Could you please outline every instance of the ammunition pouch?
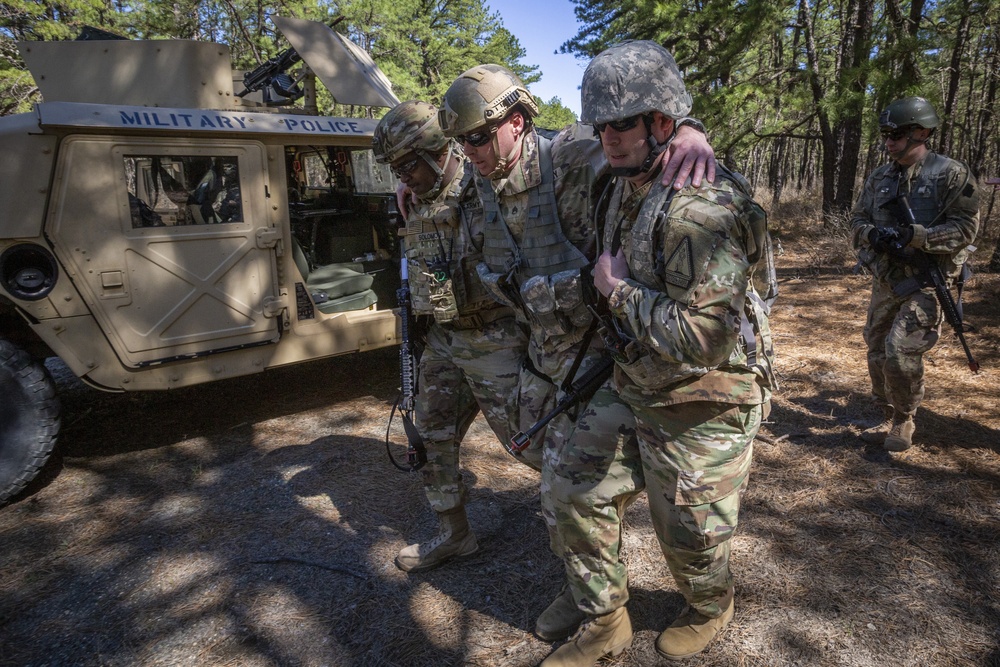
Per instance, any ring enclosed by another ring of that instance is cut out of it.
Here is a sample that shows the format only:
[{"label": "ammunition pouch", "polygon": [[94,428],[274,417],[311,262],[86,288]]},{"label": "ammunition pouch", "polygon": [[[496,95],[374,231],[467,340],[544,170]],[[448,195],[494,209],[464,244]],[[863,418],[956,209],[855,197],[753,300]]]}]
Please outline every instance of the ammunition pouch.
[{"label": "ammunition pouch", "polygon": [[442,324],[452,322],[459,318],[459,310],[454,288],[453,278],[449,277],[443,282],[431,282],[428,296],[428,300],[432,308],[432,312],[435,322]]},{"label": "ammunition pouch", "polygon": [[523,283],[520,290],[521,299],[529,315],[542,329],[547,336],[560,336],[570,334],[591,321],[592,316],[584,302],[580,269],[570,269],[547,276],[533,276]]},{"label": "ammunition pouch", "polygon": [[476,268],[480,280],[487,293],[497,302],[510,308],[514,311],[520,321],[526,322],[522,314],[519,293],[512,283],[513,271],[505,274],[492,272],[485,263],[479,263]]}]

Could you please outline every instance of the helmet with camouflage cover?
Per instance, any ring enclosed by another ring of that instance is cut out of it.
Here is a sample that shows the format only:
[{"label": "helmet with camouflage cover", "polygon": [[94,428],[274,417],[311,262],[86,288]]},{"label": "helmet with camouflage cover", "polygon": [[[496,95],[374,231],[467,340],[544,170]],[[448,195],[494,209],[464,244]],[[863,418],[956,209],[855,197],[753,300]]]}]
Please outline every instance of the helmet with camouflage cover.
[{"label": "helmet with camouflage cover", "polygon": [[590,124],[603,123],[657,111],[673,119],[685,117],[691,111],[692,99],[684,85],[680,71],[673,57],[665,48],[653,41],[627,41],[607,49],[593,59],[584,73],[582,85],[582,122]]},{"label": "helmet with camouflage cover", "polygon": [[501,121],[518,105],[522,106],[527,120],[539,114],[539,107],[521,80],[507,68],[494,64],[475,66],[461,74],[447,90],[439,116],[439,123],[446,136],[452,137],[471,132],[483,126]]},{"label": "helmet with camouflage cover", "polygon": [[442,132],[437,120],[437,107],[426,102],[412,100],[401,103],[393,108],[381,119],[374,132],[372,144],[376,161],[387,165],[412,151],[420,155],[437,155],[443,152],[450,141]]},{"label": "helmet with camouflage cover", "polygon": [[894,129],[907,126],[917,126],[927,129],[933,129],[939,127],[940,121],[933,106],[925,99],[921,97],[907,97],[893,102],[879,115],[879,126]]}]

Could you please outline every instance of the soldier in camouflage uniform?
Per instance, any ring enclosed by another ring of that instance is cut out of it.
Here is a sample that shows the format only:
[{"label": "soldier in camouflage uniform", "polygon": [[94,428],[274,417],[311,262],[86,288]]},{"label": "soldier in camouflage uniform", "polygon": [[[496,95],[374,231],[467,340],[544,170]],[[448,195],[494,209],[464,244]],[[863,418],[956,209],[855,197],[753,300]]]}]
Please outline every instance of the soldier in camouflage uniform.
[{"label": "soldier in camouflage uniform", "polygon": [[[587,371],[601,356],[601,345],[590,326],[592,318],[584,299],[581,268],[588,274],[596,246],[596,232],[590,215],[598,178],[607,166],[590,126],[571,125],[550,140],[536,131],[531,123],[539,108],[520,80],[510,71],[498,65],[483,65],[464,72],[447,90],[439,117],[446,135],[455,137],[481,176],[478,185],[485,215],[485,246],[479,274],[493,298],[513,309],[519,319],[530,327],[528,354],[521,376],[519,405],[523,430],[555,406],[558,388]],[[544,435],[541,503],[550,533],[550,546],[562,558],[575,551],[601,548],[601,542],[560,544],[550,492],[562,452],[573,450],[609,453],[636,447],[634,421],[627,406],[618,399],[609,381],[583,406],[554,418]],[[535,632],[545,640],[561,639],[571,634],[586,616],[567,587],[539,617]],[[680,164],[685,156],[699,160],[697,179],[712,153],[700,130],[685,128],[684,149],[674,152]]]},{"label": "soldier in camouflage uniform", "polygon": [[[864,332],[872,390],[876,403],[884,409],[884,421],[860,434],[867,443],[880,444],[888,451],[903,451],[911,446],[915,426],[913,418],[924,395],[923,356],[939,339],[942,315],[933,287],[927,287],[914,263],[922,252],[938,265],[950,285],[959,278],[980,226],[977,184],[967,165],[929,150],[928,139],[940,122],[934,109],[924,98],[912,97],[894,101],[879,117],[880,128],[891,162],[873,171],[853,209],[851,223],[853,245],[861,261],[873,275],[872,295]],[[901,227],[890,208],[882,208],[899,194],[907,196],[917,224]]]},{"label": "soldier in camouflage uniform", "polygon": [[[454,558],[470,555],[477,550],[476,538],[469,526],[464,506],[467,494],[459,466],[460,441],[480,408],[502,443],[507,444],[518,424],[516,404],[520,363],[526,348],[526,335],[510,309],[495,302],[484,291],[476,273],[483,243],[482,212],[468,163],[438,126],[436,106],[411,100],[395,107],[381,120],[374,133],[373,146],[377,161],[390,164],[395,175],[417,195],[417,205],[408,211],[401,236],[407,261],[413,314],[430,321],[418,367],[415,423],[426,444],[428,461],[422,471],[426,496],[440,520],[440,533],[428,542],[407,546],[397,555],[396,565],[408,573],[430,569]],[[520,459],[537,470],[541,464],[541,446],[523,451]]]},{"label": "soldier in camouflage uniform", "polygon": [[568,447],[553,470],[551,493],[560,545],[599,543],[600,548],[576,549],[566,559],[571,591],[588,618],[577,634],[542,663],[544,667],[589,667],[606,654],[616,655],[632,642],[632,630],[627,610],[627,571],[620,557],[622,508],[646,487],[654,527],[670,571],[690,607],[657,638],[656,650],[667,659],[682,659],[701,652],[733,617],[733,583],[729,568],[730,540],[736,530],[741,493],[747,483],[753,443],[773,386],[771,343],[764,304],[750,284],[751,267],[766,246],[766,217],[751,197],[743,178],[724,169],[714,184],[671,190],[661,184],[664,147],[672,140],[678,120],[690,112],[691,102],[672,56],[655,42],[627,42],[602,52],[588,65],[582,84],[583,121],[594,124],[615,179],[596,211],[604,225],[602,251],[594,270],[594,287],[607,298],[611,315],[604,322],[625,344],[616,347],[615,388],[635,417],[637,437],[614,450]]}]

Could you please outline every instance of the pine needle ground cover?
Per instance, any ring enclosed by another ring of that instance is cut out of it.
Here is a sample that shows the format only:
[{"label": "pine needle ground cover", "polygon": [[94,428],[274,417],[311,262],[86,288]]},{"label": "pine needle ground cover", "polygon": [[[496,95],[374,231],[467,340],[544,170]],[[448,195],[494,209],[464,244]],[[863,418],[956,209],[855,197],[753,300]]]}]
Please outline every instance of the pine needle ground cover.
[{"label": "pine needle ground cover", "polygon": [[[535,619],[561,587],[561,566],[550,553],[539,508],[538,476],[505,455],[481,419],[476,420],[463,448],[471,520],[482,547],[472,557],[436,571],[408,577],[391,564],[396,551],[436,530],[415,475],[398,473],[387,461],[382,439],[397,385],[395,350],[383,350],[247,378],[161,394],[102,395],[79,384],[63,367],[54,366],[66,408],[60,457],[18,501],[0,511],[0,665],[480,666],[535,666],[553,647],[531,635]],[[972,376],[950,331],[927,357],[927,392],[912,450],[891,456],[860,442],[857,434],[880,418],[870,399],[861,332],[869,290],[867,277],[854,275],[842,230],[807,231],[785,210],[778,264],[782,291],[773,314],[781,389],[755,448],[754,463],[732,559],[738,590],[736,618],[717,642],[691,664],[711,666],[836,665],[1000,666],[1000,540],[1000,400],[1000,275],[978,274],[966,293],[966,318],[978,327],[969,340],[984,370]],[[667,665],[652,648],[656,636],[684,607],[659,554],[644,498],[626,513],[625,557],[630,567],[635,643],[609,666]]]}]

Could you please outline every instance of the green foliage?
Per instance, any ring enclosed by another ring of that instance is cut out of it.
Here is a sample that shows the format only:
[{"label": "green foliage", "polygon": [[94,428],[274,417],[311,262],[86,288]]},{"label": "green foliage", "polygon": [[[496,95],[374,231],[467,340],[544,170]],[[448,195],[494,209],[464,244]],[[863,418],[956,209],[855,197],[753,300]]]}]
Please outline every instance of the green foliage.
[{"label": "green foliage", "polygon": [[[53,4],[27,0],[4,3],[0,21],[0,112],[7,113],[25,109],[36,96],[34,86],[17,53],[15,41],[74,39],[85,24],[136,39],[172,38],[206,40],[229,44],[235,68],[249,70],[288,46],[267,18],[273,14],[330,22],[341,17],[334,29],[346,35],[367,50],[392,83],[399,99],[424,99],[438,104],[448,86],[460,73],[477,64],[495,62],[511,68],[529,84],[539,78],[537,67],[520,64],[525,52],[517,38],[504,27],[499,14],[491,12],[484,0],[344,0],[335,4],[313,0],[283,0],[280,4],[247,0],[65,0]],[[347,115],[367,115],[376,111],[338,106],[321,86],[319,98],[320,112]]]},{"label": "green foliage", "polygon": [[563,105],[560,98],[556,96],[551,98],[548,102],[535,98],[541,112],[534,120],[536,126],[546,129],[559,130],[569,125],[577,122],[577,116],[573,111]]},{"label": "green foliage", "polygon": [[988,138],[996,135],[998,122],[992,111],[1000,78],[1000,4],[984,0],[658,0],[573,0],[581,28],[560,50],[588,58],[623,39],[653,39],[670,49],[678,62],[695,101],[693,113],[707,124],[714,147],[730,162],[772,186],[790,172],[809,182],[824,180],[824,208],[851,202],[854,169],[872,169],[879,157],[877,113],[893,99],[914,94],[927,97],[941,110],[950,98],[954,104],[953,117],[956,156],[976,164],[992,164],[1000,172],[1000,148]]}]

